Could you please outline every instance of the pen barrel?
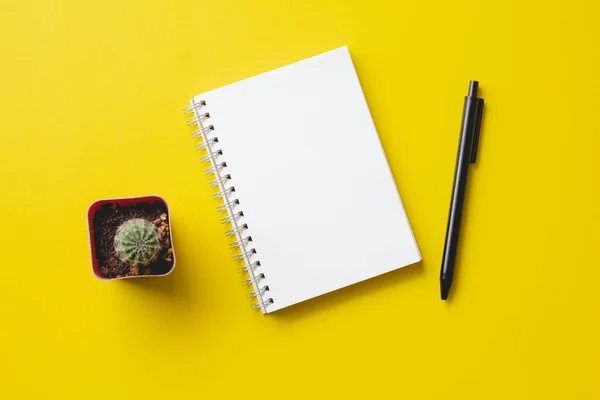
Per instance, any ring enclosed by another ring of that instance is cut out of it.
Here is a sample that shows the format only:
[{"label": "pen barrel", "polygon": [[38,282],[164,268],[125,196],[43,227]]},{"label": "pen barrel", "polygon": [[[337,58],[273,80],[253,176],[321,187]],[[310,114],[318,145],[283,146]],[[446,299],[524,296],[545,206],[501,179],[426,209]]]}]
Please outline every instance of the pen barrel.
[{"label": "pen barrel", "polygon": [[[440,273],[440,280],[450,282],[454,274],[454,266],[456,259],[458,244],[468,172],[470,160],[470,155],[476,119],[477,104],[479,99],[476,97],[477,90],[477,86],[471,85],[469,92],[470,95],[465,97],[460,136],[454,179],[451,201],[443,255],[442,266]],[[473,92],[475,96],[471,96]]]}]

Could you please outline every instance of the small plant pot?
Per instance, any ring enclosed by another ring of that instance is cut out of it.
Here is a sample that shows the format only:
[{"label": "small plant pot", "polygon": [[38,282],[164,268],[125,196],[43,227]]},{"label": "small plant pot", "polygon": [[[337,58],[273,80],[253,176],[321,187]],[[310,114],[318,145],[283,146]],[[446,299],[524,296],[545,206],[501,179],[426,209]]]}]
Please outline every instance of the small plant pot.
[{"label": "small plant pot", "polygon": [[[108,280],[149,277],[165,276],[171,273],[175,267],[175,255],[173,244],[170,214],[167,202],[161,196],[151,195],[147,196],[98,200],[89,207],[87,215],[90,249],[93,274],[100,280]],[[134,220],[140,222],[150,229],[151,236],[154,240],[153,257],[144,259],[144,263],[138,265],[139,261],[132,262],[123,257],[123,252],[119,253],[115,237],[125,224]]]}]

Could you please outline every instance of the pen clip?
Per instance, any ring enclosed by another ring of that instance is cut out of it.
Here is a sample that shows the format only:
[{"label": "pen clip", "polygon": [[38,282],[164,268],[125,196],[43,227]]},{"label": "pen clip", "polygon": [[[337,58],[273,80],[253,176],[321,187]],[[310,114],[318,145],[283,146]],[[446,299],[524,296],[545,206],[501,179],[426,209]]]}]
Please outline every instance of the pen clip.
[{"label": "pen clip", "polygon": [[483,106],[484,106],[484,98],[479,98],[477,104],[477,108],[473,133],[470,158],[470,163],[472,164],[476,163],[479,141],[481,127]]}]

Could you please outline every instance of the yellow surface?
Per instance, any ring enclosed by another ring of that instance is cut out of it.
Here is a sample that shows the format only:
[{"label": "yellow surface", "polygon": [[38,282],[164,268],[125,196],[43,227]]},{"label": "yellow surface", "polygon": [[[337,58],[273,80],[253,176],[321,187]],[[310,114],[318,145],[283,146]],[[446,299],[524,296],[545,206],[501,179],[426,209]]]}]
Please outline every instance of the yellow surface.
[{"label": "yellow surface", "polygon": [[[486,2],[270,1],[123,1],[4,1],[0,7],[0,325],[0,398],[206,399],[227,397],[265,399],[307,398],[594,399],[600,398],[600,305],[599,72],[600,7],[593,1]],[[407,268],[266,317],[250,310],[204,175],[181,109],[192,95],[347,44],[352,55],[423,256],[423,265]],[[85,212],[94,199],[151,193],[163,194],[171,204],[178,266],[169,278],[106,283],[95,280],[90,273]],[[450,302],[439,301],[438,279],[463,101],[469,79],[480,79],[486,106],[479,162],[472,170],[457,274]]]}]

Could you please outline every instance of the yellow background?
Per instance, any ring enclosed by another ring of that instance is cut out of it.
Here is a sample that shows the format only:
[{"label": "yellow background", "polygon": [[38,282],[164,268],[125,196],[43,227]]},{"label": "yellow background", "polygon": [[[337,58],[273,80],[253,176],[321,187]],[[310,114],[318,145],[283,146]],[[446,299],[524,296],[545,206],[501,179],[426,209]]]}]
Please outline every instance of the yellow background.
[{"label": "yellow background", "polygon": [[[599,70],[600,8],[595,1],[446,1],[172,1],[9,1],[0,4],[0,398],[108,398],[112,399],[297,398],[596,399],[600,397],[600,307]],[[192,95],[344,45],[348,44],[423,256],[423,263],[267,316],[251,311],[209,189],[181,109]],[[90,271],[85,213],[89,204],[98,198],[158,193],[170,201],[178,265],[169,278],[106,283],[94,279]],[[461,251],[450,302],[439,301],[438,275],[445,231],[463,101],[470,79],[479,79],[486,105],[478,164],[471,169]]]}]

